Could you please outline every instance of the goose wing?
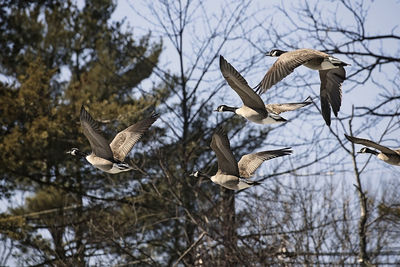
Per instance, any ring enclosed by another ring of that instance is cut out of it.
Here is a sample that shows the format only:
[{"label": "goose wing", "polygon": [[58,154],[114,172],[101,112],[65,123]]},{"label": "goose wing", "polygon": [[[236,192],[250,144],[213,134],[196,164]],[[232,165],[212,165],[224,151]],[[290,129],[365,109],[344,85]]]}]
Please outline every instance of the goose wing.
[{"label": "goose wing", "polygon": [[92,117],[85,109],[83,105],[82,105],[80,113],[80,120],[82,129],[84,134],[89,141],[92,150],[95,155],[104,159],[113,160],[113,154],[110,147],[108,141],[104,137],[100,129],[100,124],[92,118]]},{"label": "goose wing", "polygon": [[353,136],[349,136],[345,134],[345,137],[350,141],[353,143],[359,144],[374,148],[379,150],[384,153],[391,154],[397,154],[396,151],[393,150],[387,147],[381,145],[370,140],[359,138]]},{"label": "goose wing", "polygon": [[303,102],[291,103],[287,103],[271,104],[267,104],[266,107],[267,111],[271,113],[278,114],[288,111],[292,111],[303,107],[311,104],[312,103],[311,98],[312,97],[307,97]]},{"label": "goose wing", "polygon": [[249,86],[247,82],[239,72],[229,63],[225,60],[223,56],[220,56],[220,69],[225,79],[228,83],[231,88],[238,94],[245,105],[254,109],[260,109],[265,110],[265,106],[264,103],[258,94]]},{"label": "goose wing", "polygon": [[261,82],[256,86],[257,90],[255,90],[261,94],[265,92],[274,85],[293,72],[295,68],[296,68],[306,63],[311,60],[321,58],[321,59],[325,58],[326,54],[316,50],[308,49],[300,49],[298,50],[292,51],[282,54],[267,72]]},{"label": "goose wing", "polygon": [[218,171],[223,173],[232,175],[239,176],[239,172],[238,165],[236,161],[230,148],[229,140],[226,133],[220,128],[212,135],[212,140],[210,146],[215,153],[217,157],[218,165]]},{"label": "goose wing", "polygon": [[120,161],[124,161],[126,155],[130,152],[132,148],[136,143],[154,122],[158,119],[159,115],[154,113],[151,117],[147,118],[136,123],[130,126],[124,130],[120,132],[115,136],[110,145],[111,149],[113,153],[114,157]]},{"label": "goose wing", "polygon": [[344,67],[334,68],[335,69],[323,70],[319,71],[321,83],[320,90],[321,103],[321,107],[322,115],[327,125],[330,125],[331,121],[331,106],[336,118],[341,107],[342,93],[341,87],[346,75]]},{"label": "goose wing", "polygon": [[256,153],[244,155],[240,160],[238,163],[239,170],[240,174],[240,177],[248,178],[252,176],[254,173],[264,161],[283,156],[287,155],[291,155],[292,151],[289,146],[289,148],[285,148],[276,150],[264,151]]}]

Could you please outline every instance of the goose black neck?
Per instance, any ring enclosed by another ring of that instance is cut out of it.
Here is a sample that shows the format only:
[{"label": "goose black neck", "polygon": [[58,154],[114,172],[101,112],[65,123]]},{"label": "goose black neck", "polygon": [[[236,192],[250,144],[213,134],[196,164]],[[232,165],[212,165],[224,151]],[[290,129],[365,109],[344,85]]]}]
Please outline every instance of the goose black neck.
[{"label": "goose black neck", "polygon": [[199,177],[207,178],[209,179],[212,177],[204,173],[199,171],[198,173]]},{"label": "goose black neck", "polygon": [[72,149],[69,153],[74,156],[78,157],[79,158],[86,158],[84,157],[88,156],[88,154],[79,150],[80,149]]},{"label": "goose black neck", "polygon": [[380,153],[376,151],[368,148],[366,148],[365,151],[365,153],[369,153],[374,155],[378,155]]},{"label": "goose black neck", "polygon": [[84,152],[80,151],[77,151],[77,156],[81,158],[86,158],[84,157],[88,156],[88,154]]},{"label": "goose black neck", "polygon": [[224,111],[232,112],[235,113],[238,108],[234,107],[226,106],[224,107]]}]

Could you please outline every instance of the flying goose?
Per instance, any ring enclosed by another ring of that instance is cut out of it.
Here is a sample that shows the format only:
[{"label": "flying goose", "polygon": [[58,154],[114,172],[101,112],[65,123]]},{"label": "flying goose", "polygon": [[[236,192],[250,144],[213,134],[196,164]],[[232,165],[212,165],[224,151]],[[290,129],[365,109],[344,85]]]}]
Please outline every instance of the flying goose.
[{"label": "flying goose", "polygon": [[342,96],[341,86],[346,76],[345,69],[342,67],[349,65],[341,60],[320,51],[309,49],[300,49],[292,51],[286,51],[275,49],[266,54],[269,56],[278,57],[278,59],[267,72],[262,80],[256,88],[260,95],[294,71],[294,69],[302,65],[314,70],[318,70],[321,82],[320,91],[322,115],[327,125],[329,126],[331,122],[331,106],[336,118],[340,109]]},{"label": "flying goose", "polygon": [[256,93],[253,90],[239,72],[229,63],[225,60],[223,56],[220,56],[220,69],[224,77],[230,86],[239,96],[243,102],[243,106],[239,108],[221,105],[214,111],[221,112],[233,112],[253,122],[260,124],[269,124],[287,121],[277,114],[284,112],[294,110],[303,107],[312,103],[308,97],[304,102],[294,103],[272,104],[265,105],[260,96]]},{"label": "flying goose", "polygon": [[[369,153],[377,156],[377,158],[389,164],[400,166],[400,149],[394,150],[376,143],[372,141],[365,139],[349,136],[345,134],[346,138],[353,143],[360,144],[364,145],[369,147],[364,147],[357,153]],[[367,148],[370,147],[377,149],[381,151],[381,153],[378,152],[374,150]]]},{"label": "flying goose", "polygon": [[100,128],[100,124],[92,118],[92,117],[85,109],[83,105],[82,105],[80,113],[80,120],[82,129],[84,134],[89,141],[92,151],[91,155],[80,151],[78,148],[72,148],[68,153],[72,155],[84,158],[95,167],[105,172],[113,174],[121,172],[128,171],[133,169],[128,163],[124,162],[125,158],[132,148],[141,137],[146,130],[158,119],[159,115],[153,113],[150,117],[140,121],[128,127],[116,135],[110,144],[108,142],[103,136]]},{"label": "flying goose", "polygon": [[224,187],[233,190],[241,190],[258,184],[260,183],[248,180],[247,178],[251,177],[261,164],[265,161],[274,158],[289,155],[293,152],[289,148],[277,149],[279,150],[264,151],[256,153],[244,155],[237,164],[237,161],[236,161],[230,148],[230,144],[226,133],[220,128],[212,135],[212,141],[210,146],[217,156],[218,166],[218,170],[216,174],[211,177],[199,171],[194,172],[191,176],[198,177],[203,177],[211,179],[211,181]]}]

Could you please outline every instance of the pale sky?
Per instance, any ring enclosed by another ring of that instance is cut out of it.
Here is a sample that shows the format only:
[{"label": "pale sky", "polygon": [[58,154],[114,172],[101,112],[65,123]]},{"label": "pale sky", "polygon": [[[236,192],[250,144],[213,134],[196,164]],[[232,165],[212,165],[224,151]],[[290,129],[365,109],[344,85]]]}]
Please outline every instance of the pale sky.
[{"label": "pale sky", "polygon": [[[400,2],[395,0],[387,0],[383,1],[374,1],[369,9],[368,18],[366,26],[369,34],[386,34],[392,30],[399,35],[400,33],[399,20],[400,12]],[[113,20],[119,20],[126,18],[127,22],[133,27],[135,33],[139,37],[151,30],[155,41],[159,41],[159,37],[153,27],[141,18],[135,15],[130,5],[142,4],[141,1],[133,0],[119,0],[117,9],[113,15]],[[343,104],[341,112],[349,113],[352,105],[359,105],[360,102],[367,105],[375,105],[379,88],[373,85],[370,84],[357,88],[349,92],[344,85],[344,91]],[[160,65],[166,65],[170,70],[175,71],[174,67],[176,60],[175,51],[173,51],[169,42],[165,40],[164,45],[165,50],[161,54]],[[384,168],[390,168],[392,171],[384,173],[382,179],[390,179],[392,175],[400,174],[400,171],[394,167],[385,165],[385,163],[377,161],[371,164],[376,171],[376,175],[381,175]],[[388,79],[399,75],[399,70],[392,67],[384,69],[374,78],[383,83]],[[295,1],[279,1],[275,0],[271,1],[259,0],[254,2],[253,8],[256,8],[283,4],[288,7]],[[10,202],[4,203],[0,206],[0,211],[4,211],[10,204],[17,205],[22,204],[27,195],[21,192],[21,194],[17,194]],[[400,47],[399,42],[392,41],[385,43],[384,52],[399,51]],[[225,1],[216,0],[208,1],[211,10],[221,5]],[[393,133],[394,140],[397,135],[397,141],[390,144],[400,146],[399,133]],[[231,101],[236,101],[236,105],[241,102],[234,95]],[[228,95],[232,93],[227,86],[224,92]],[[0,74],[0,80],[4,81],[8,79]],[[364,181],[368,186],[374,181]],[[233,65],[237,64],[234,59],[230,59]],[[267,52],[271,47],[264,47]],[[274,17],[274,20],[279,22],[278,18]],[[228,45],[224,50],[230,50]],[[150,87],[152,82],[147,81]],[[377,133],[379,134],[380,129],[376,129]],[[272,59],[267,63],[272,64]],[[347,20],[345,14],[343,20]],[[257,75],[262,76],[263,72]],[[265,71],[267,70],[267,66],[265,66]],[[299,70],[303,72],[308,70]],[[266,174],[269,168],[266,168]],[[332,12],[334,4],[332,4]],[[142,12],[146,12],[144,8]],[[262,169],[259,173],[263,173]],[[82,1],[77,2],[82,4]],[[381,46],[381,43],[376,44]],[[352,71],[350,66],[349,71]],[[282,24],[281,27],[286,26]],[[366,134],[362,134],[366,137]]]}]

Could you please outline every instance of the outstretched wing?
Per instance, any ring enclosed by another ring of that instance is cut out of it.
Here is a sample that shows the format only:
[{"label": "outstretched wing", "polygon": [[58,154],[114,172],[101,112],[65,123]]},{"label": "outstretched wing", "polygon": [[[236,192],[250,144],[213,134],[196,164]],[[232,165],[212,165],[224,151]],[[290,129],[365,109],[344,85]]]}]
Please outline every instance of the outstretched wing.
[{"label": "outstretched wing", "polygon": [[124,161],[125,158],[132,148],[136,143],[154,122],[158,119],[159,115],[154,113],[151,117],[147,118],[136,123],[130,126],[117,134],[111,143],[110,146],[113,153],[114,157],[120,161]]},{"label": "outstretched wing", "polygon": [[340,109],[342,97],[342,92],[341,88],[342,84],[345,79],[346,75],[345,70],[343,67],[336,68],[327,70],[321,70],[319,71],[321,83],[320,90],[321,103],[321,107],[322,115],[327,125],[330,125],[331,121],[331,106],[336,117]]},{"label": "outstretched wing", "polygon": [[285,148],[276,150],[264,151],[256,153],[244,155],[240,160],[238,164],[239,167],[240,177],[247,178],[251,177],[254,173],[264,161],[283,156],[287,155],[291,155],[292,151],[289,146],[289,148]]},{"label": "outstretched wing", "polygon": [[236,161],[230,148],[230,144],[228,138],[226,134],[222,129],[223,128],[218,128],[212,137],[212,141],[210,146],[215,153],[217,157],[218,163],[218,171],[223,173],[232,175],[239,176],[239,172],[238,165]]},{"label": "outstretched wing", "polygon": [[298,49],[300,50],[290,51],[282,54],[267,72],[261,82],[256,86],[257,90],[256,91],[260,94],[265,92],[274,85],[283,79],[294,71],[294,69],[313,59],[323,58],[325,54],[319,51],[314,50],[310,49]]},{"label": "outstretched wing", "polygon": [[311,98],[312,97],[307,97],[307,99],[302,102],[290,103],[269,104],[266,105],[266,108],[268,112],[276,114],[279,114],[284,112],[296,110],[303,107],[311,104],[312,103]]},{"label": "outstretched wing", "polygon": [[258,94],[254,92],[252,88],[248,84],[247,82],[237,70],[220,55],[220,69],[224,77],[228,83],[231,88],[238,94],[245,105],[254,109],[261,109],[261,110],[265,109],[264,103]]},{"label": "outstretched wing", "polygon": [[363,145],[377,149],[384,153],[391,154],[397,154],[396,151],[393,150],[387,147],[381,145],[370,140],[359,138],[353,136],[349,136],[345,134],[345,137],[350,141],[354,143]]},{"label": "outstretched wing", "polygon": [[110,160],[114,159],[113,158],[113,154],[110,147],[108,142],[103,136],[100,129],[100,124],[92,118],[90,114],[86,111],[83,105],[82,105],[80,113],[80,120],[82,129],[84,134],[89,141],[92,150],[95,155],[102,158]]}]

